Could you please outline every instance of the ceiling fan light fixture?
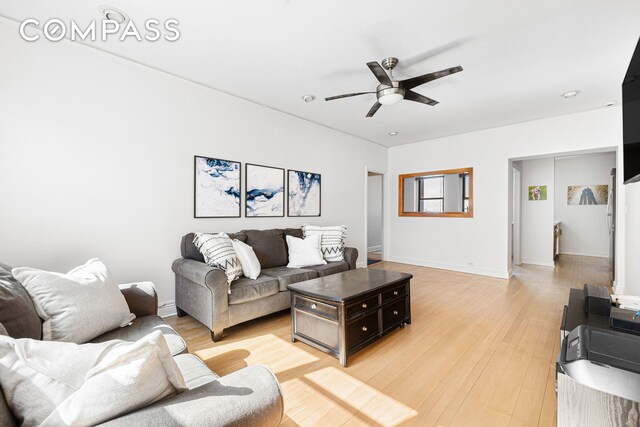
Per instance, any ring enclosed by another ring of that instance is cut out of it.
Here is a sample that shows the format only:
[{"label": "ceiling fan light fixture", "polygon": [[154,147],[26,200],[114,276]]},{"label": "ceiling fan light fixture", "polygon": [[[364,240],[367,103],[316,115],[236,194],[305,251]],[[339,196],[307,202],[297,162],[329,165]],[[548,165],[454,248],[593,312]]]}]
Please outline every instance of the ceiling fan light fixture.
[{"label": "ceiling fan light fixture", "polygon": [[382,95],[378,98],[378,102],[383,105],[393,105],[398,103],[403,100],[404,96],[402,94],[396,93],[391,93],[389,94]]}]

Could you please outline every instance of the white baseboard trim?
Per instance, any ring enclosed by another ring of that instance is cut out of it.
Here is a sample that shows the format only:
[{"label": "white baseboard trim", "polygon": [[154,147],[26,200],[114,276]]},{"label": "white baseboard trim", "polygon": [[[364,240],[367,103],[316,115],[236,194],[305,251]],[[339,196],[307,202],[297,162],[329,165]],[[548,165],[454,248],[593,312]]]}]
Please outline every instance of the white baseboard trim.
[{"label": "white baseboard trim", "polygon": [[175,303],[175,301],[168,301],[159,305],[158,311],[158,315],[163,318],[177,315],[177,309]]},{"label": "white baseboard trim", "polygon": [[368,247],[368,252],[379,251],[383,250],[382,249],[382,245],[378,245],[374,246]]},{"label": "white baseboard trim", "polygon": [[561,251],[560,254],[563,255],[569,255],[584,256],[593,257],[604,258],[608,258],[610,254],[606,253],[589,253],[573,251]]},{"label": "white baseboard trim", "polygon": [[549,261],[529,260],[523,259],[522,262],[523,264],[538,265],[536,266],[551,267],[551,268],[555,267],[555,263],[553,261],[549,262]]},{"label": "white baseboard trim", "polygon": [[389,257],[388,261],[439,269],[459,272],[505,279],[509,279],[510,275],[508,270],[506,268],[504,271],[480,267],[443,263],[434,261],[400,257]]}]

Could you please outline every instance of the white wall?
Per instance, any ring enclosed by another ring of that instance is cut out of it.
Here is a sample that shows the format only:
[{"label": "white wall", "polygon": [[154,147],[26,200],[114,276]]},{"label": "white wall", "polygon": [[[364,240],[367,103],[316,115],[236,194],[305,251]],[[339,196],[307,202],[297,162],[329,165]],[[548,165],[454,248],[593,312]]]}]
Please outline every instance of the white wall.
[{"label": "white wall", "polygon": [[[26,265],[64,271],[95,256],[103,259],[120,282],[147,280],[156,282],[161,303],[174,300],[174,279],[170,263],[179,256],[180,237],[191,231],[235,231],[248,228],[294,227],[307,223],[322,225],[345,224],[348,229],[347,245],[359,248],[361,262],[365,262],[365,184],[366,168],[385,171],[388,162],[386,148],[262,107],[71,42],[48,42],[28,43],[19,39],[17,26],[0,20],[0,94],[0,192],[3,202],[0,212],[0,260],[14,266]],[[193,219],[193,158],[195,154],[322,173],[322,218]]]},{"label": "white wall", "polygon": [[382,220],[383,206],[383,175],[370,175],[368,178],[367,192],[368,190],[367,207],[367,245],[369,250],[380,250],[382,243],[382,238],[383,224]]},{"label": "white wall", "polygon": [[[387,246],[387,259],[403,262],[507,278],[510,270],[512,176],[510,160],[549,154],[593,150],[610,151],[621,146],[622,138],[621,107],[613,107],[453,136],[389,149],[390,202],[388,207]],[[474,167],[474,218],[445,218],[399,217],[394,209],[397,198],[397,178],[399,174],[462,167]],[[624,226],[624,192],[620,192],[618,199],[618,254],[618,280],[622,280],[624,269]]]},{"label": "white wall", "polygon": [[607,218],[607,205],[595,205],[579,206],[567,204],[567,187],[578,185],[594,185],[601,184],[610,185],[611,178],[610,173],[616,164],[616,153],[604,153],[581,156],[560,157],[555,159],[555,181],[556,189],[554,214],[555,220],[562,222],[562,233],[560,241],[560,253],[567,254],[603,257],[609,257],[609,236]]},{"label": "white wall", "polygon": [[[527,160],[521,162],[521,240],[522,260],[523,264],[532,264],[546,266],[554,266],[553,255],[554,199],[554,158],[544,158],[543,159]],[[547,185],[547,199],[530,201],[528,195],[528,186]]]}]

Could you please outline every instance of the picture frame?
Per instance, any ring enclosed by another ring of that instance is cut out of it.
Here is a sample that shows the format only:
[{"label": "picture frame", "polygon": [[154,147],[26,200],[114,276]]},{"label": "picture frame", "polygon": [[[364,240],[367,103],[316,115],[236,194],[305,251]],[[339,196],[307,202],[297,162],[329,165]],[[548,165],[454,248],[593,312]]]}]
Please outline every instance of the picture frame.
[{"label": "picture frame", "polygon": [[242,162],[206,156],[194,155],[194,218],[241,218]]},{"label": "picture frame", "polygon": [[285,169],[281,168],[250,163],[245,163],[245,217],[249,218],[260,217],[285,217]]},{"label": "picture frame", "polygon": [[287,169],[287,217],[320,217],[321,213],[322,185],[321,174],[317,173],[292,169]]}]

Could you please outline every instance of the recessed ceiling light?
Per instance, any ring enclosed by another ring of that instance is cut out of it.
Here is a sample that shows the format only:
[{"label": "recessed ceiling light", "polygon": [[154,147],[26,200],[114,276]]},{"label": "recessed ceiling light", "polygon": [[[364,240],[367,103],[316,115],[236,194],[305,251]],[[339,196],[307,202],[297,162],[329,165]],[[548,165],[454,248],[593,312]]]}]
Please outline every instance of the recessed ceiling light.
[{"label": "recessed ceiling light", "polygon": [[397,131],[396,131],[389,132],[389,135],[392,136],[397,136],[398,134],[398,132]]},{"label": "recessed ceiling light", "polygon": [[109,6],[99,6],[99,10],[101,14],[105,19],[115,21],[121,24],[128,20],[127,15],[122,11],[113,7]]},{"label": "recessed ceiling light", "polygon": [[617,101],[613,100],[611,101],[609,101],[604,104],[605,107],[611,107],[616,105],[617,103]]},{"label": "recessed ceiling light", "polygon": [[572,91],[566,92],[561,95],[562,97],[566,99],[575,97],[581,92],[578,90],[574,90]]},{"label": "recessed ceiling light", "polygon": [[315,96],[310,94],[307,94],[302,96],[302,99],[307,103],[311,102],[315,100]]}]

